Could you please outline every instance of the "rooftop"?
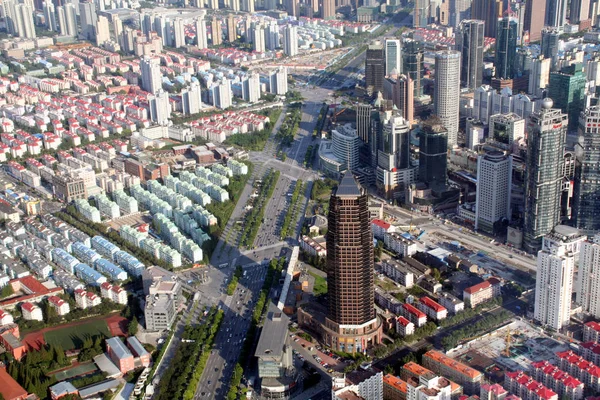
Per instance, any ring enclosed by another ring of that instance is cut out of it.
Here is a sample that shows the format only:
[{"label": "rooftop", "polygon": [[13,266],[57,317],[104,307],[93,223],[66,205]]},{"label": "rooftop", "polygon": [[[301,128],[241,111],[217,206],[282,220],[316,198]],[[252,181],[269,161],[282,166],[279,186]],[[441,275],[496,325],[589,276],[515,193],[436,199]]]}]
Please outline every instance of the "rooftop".
[{"label": "rooftop", "polygon": [[113,337],[105,340],[107,344],[118,359],[122,359],[134,356],[132,354],[129,350],[123,343],[119,337]]},{"label": "rooftop", "polygon": [[4,365],[0,366],[0,394],[6,399],[12,399],[24,397],[28,394],[26,390],[22,387],[8,374]]},{"label": "rooftop", "polygon": [[482,374],[478,371],[464,364],[453,359],[438,351],[431,350],[423,356],[429,358],[450,368],[462,374],[467,376],[472,379],[480,378]]},{"label": "rooftop", "polygon": [[357,197],[362,195],[362,192],[357,182],[351,172],[347,171],[344,175],[338,187],[335,192],[335,196],[342,196]]},{"label": "rooftop", "polygon": [[259,339],[255,353],[255,357],[266,358],[278,358],[282,357],[283,351],[283,347],[285,343],[288,329],[289,318],[273,304],[271,304]]}]

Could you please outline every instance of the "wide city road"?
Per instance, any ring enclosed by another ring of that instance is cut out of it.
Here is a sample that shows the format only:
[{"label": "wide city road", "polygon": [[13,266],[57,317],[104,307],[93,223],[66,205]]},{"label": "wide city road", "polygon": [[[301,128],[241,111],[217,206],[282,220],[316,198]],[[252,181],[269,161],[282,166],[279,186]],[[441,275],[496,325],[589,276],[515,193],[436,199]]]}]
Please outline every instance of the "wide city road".
[{"label": "wide city road", "polygon": [[215,337],[213,347],[197,389],[195,399],[221,399],[226,397],[233,371],[238,360],[247,331],[250,325],[252,314],[267,272],[268,264],[246,269],[246,278],[241,278],[232,297],[228,295],[220,305],[224,311],[224,317],[220,328]]}]

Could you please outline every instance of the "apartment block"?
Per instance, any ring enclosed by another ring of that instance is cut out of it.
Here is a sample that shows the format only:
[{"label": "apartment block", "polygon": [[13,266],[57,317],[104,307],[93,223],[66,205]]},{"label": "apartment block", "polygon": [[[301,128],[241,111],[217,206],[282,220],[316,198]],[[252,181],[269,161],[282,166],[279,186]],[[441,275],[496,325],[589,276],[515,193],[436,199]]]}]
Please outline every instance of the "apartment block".
[{"label": "apartment block", "polygon": [[500,281],[496,278],[492,277],[483,282],[467,288],[463,292],[463,299],[465,304],[473,308],[480,304],[490,300],[493,298],[501,295],[501,290]]},{"label": "apartment block", "polygon": [[465,393],[470,394],[476,394],[480,392],[480,386],[483,379],[482,373],[462,363],[457,361],[438,351],[432,350],[423,355],[423,365],[435,373],[448,378],[457,383],[463,386]]},{"label": "apartment block", "polygon": [[584,385],[582,382],[545,360],[532,363],[531,368],[532,374],[534,379],[549,388],[557,394],[559,398],[566,398],[574,400],[579,400],[583,399],[584,391]]},{"label": "apartment block", "polygon": [[586,360],[581,356],[578,355],[571,351],[566,351],[557,353],[558,359],[559,357],[558,367],[584,383],[588,387],[596,392],[600,391],[600,367]]},{"label": "apartment block", "polygon": [[506,372],[504,386],[506,390],[519,396],[524,400],[558,400],[558,395],[553,391],[542,384],[534,380],[522,371],[518,371],[514,372]]}]

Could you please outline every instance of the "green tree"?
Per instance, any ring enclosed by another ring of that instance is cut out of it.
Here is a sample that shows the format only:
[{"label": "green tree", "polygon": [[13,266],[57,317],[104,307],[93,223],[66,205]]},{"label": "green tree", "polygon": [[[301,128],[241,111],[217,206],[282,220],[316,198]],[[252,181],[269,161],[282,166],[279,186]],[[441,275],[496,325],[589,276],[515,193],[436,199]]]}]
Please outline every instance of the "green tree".
[{"label": "green tree", "polygon": [[128,326],[128,333],[130,336],[134,336],[137,332],[139,327],[139,324],[137,318],[134,316],[132,320],[130,322]]}]

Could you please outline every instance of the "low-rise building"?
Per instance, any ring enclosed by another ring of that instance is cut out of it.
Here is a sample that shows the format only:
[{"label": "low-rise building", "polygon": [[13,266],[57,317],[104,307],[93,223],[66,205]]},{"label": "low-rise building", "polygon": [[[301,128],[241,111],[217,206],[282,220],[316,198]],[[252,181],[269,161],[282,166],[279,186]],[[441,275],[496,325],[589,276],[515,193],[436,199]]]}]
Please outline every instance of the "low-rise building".
[{"label": "low-rise building", "polygon": [[497,278],[491,277],[485,281],[467,288],[463,292],[463,300],[469,307],[474,308],[478,305],[501,295],[501,289],[500,282]]},{"label": "low-rise building", "polygon": [[32,303],[28,302],[23,302],[21,305],[21,309],[24,320],[28,320],[43,321],[43,315],[42,311],[40,307]]},{"label": "low-rise building", "polygon": [[399,283],[407,288],[410,288],[414,286],[415,278],[415,271],[409,268],[406,264],[394,259],[389,259],[381,262],[380,267],[382,273],[394,281]]},{"label": "low-rise building", "polygon": [[581,354],[585,360],[592,362],[596,365],[600,365],[600,343],[594,342],[584,342],[579,345],[581,349]]},{"label": "low-rise building", "polygon": [[383,400],[406,400],[407,396],[407,382],[395,376],[390,374],[386,374],[383,378]]},{"label": "low-rise building", "polygon": [[434,319],[438,321],[445,319],[447,316],[447,309],[427,296],[423,296],[417,304],[417,307],[426,314],[429,318]]},{"label": "low-rise building", "polygon": [[558,366],[561,370],[566,372],[581,381],[589,388],[596,392],[600,391],[600,367],[584,359],[583,357],[576,354],[572,351],[566,351],[564,352],[560,352],[556,354],[559,360],[558,362]]},{"label": "low-rise building", "polygon": [[127,293],[124,289],[117,285],[110,284],[109,282],[105,282],[100,285],[101,295],[102,298],[105,298],[118,304],[126,305],[128,301],[128,297]]},{"label": "low-rise building", "polygon": [[464,302],[456,297],[446,292],[438,293],[438,302],[447,309],[450,313],[455,314],[464,310],[465,306]]},{"label": "low-rise building", "polygon": [[118,337],[113,337],[106,340],[107,353],[112,362],[118,367],[122,374],[125,374],[135,368],[134,361],[134,357],[132,353]]},{"label": "low-rise building", "polygon": [[0,326],[6,326],[4,325],[12,324],[14,321],[12,314],[11,314],[8,312],[1,309],[0,310]]},{"label": "low-rise building", "polygon": [[423,365],[435,373],[446,377],[463,386],[465,394],[478,394],[480,391],[480,386],[483,379],[483,374],[480,372],[460,362],[455,360],[444,354],[435,350],[431,350],[423,355]]},{"label": "low-rise building", "polygon": [[408,257],[416,254],[417,250],[417,246],[416,242],[409,238],[405,237],[401,234],[396,232],[391,232],[389,233],[385,233],[383,239],[385,246],[392,251],[398,254],[402,257]]},{"label": "low-rise building", "polygon": [[420,327],[426,324],[427,320],[427,315],[412,305],[405,302],[402,306],[402,312],[403,316],[413,323],[416,327]]},{"label": "low-rise building", "polygon": [[56,400],[64,397],[69,395],[78,396],[79,392],[77,388],[74,387],[71,383],[66,381],[62,381],[50,387],[49,386],[50,395],[52,400]]},{"label": "low-rise building", "polygon": [[557,394],[559,398],[566,398],[574,400],[579,400],[583,399],[584,393],[584,384],[580,381],[567,373],[561,370],[556,366],[551,364],[546,360],[532,363],[531,368],[532,374],[534,379],[549,388]]},{"label": "low-rise building", "polygon": [[395,226],[392,225],[383,220],[379,219],[373,219],[371,222],[371,226],[374,237],[379,240],[383,240],[385,234],[388,233],[396,232]]},{"label": "low-rise building", "polygon": [[600,323],[593,321],[591,321],[584,324],[583,336],[584,342],[589,342],[591,341],[596,342],[600,342]]},{"label": "low-rise building", "polygon": [[508,391],[499,384],[482,384],[481,387],[479,396],[481,400],[504,400],[508,395]]},{"label": "low-rise building", "polygon": [[143,367],[149,367],[151,360],[151,356],[149,352],[145,349],[138,339],[134,336],[127,337],[127,344],[132,353]]},{"label": "low-rise building", "polygon": [[47,300],[51,307],[56,311],[57,315],[62,316],[67,315],[70,311],[70,307],[68,303],[62,299],[57,296],[48,296]]},{"label": "low-rise building", "polygon": [[415,328],[415,324],[410,321],[406,318],[402,316],[400,316],[396,318],[396,332],[401,335],[404,336],[408,336],[414,334]]},{"label": "low-rise building", "polygon": [[505,375],[504,387],[510,392],[519,396],[524,400],[558,400],[558,395],[550,389],[528,376],[522,371],[517,371],[513,372],[506,372]]}]

